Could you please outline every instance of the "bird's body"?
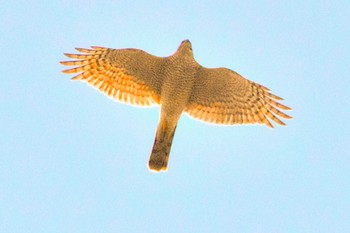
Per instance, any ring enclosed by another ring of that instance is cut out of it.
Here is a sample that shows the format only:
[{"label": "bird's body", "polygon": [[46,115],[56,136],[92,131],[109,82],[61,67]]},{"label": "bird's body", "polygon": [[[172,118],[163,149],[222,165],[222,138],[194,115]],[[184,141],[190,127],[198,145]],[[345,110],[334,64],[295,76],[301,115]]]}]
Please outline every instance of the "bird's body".
[{"label": "bird's body", "polygon": [[277,109],[291,110],[289,108],[275,101],[283,99],[270,93],[268,89],[260,85],[245,79],[235,72],[225,68],[210,69],[203,67],[196,62],[193,56],[191,44],[188,40],[184,40],[174,54],[168,57],[157,57],[137,49],[123,49],[117,50],[98,47],[92,47],[92,49],[76,49],[85,54],[64,54],[69,57],[79,59],[75,61],[68,61],[60,62],[64,65],[78,66],[63,72],[68,73],[80,73],[72,79],[85,81],[110,97],[116,100],[138,106],[150,106],[156,104],[161,105],[160,119],[149,163],[149,169],[156,171],[166,171],[171,146],[178,121],[184,111],[194,118],[211,123],[228,125],[250,123],[259,123],[273,127],[268,118],[280,124],[285,125],[275,115],[285,118],[292,118]]}]

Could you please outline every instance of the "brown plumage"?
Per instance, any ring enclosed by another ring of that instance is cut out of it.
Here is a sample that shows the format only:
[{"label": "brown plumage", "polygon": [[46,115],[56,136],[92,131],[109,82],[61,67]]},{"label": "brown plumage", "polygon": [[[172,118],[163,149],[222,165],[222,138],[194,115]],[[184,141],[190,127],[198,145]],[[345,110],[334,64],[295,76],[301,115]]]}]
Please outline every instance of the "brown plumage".
[{"label": "brown plumage", "polygon": [[68,74],[79,73],[71,79],[86,82],[111,98],[118,101],[138,106],[144,106],[161,105],[160,121],[157,130],[153,148],[149,162],[149,169],[156,171],[165,171],[167,167],[171,145],[179,118],[184,111],[194,118],[205,122],[224,125],[245,124],[265,124],[272,128],[271,120],[281,125],[285,125],[278,117],[288,119],[292,118],[279,110],[290,110],[290,108],[277,102],[281,98],[270,93],[269,89],[244,78],[234,71],[224,68],[209,69],[198,64],[193,57],[191,42],[184,40],[174,54],[168,57],[157,57],[137,49],[112,49],[100,47],[93,47],[89,49],[76,48],[81,54],[65,54],[68,58],[78,59],[74,61],[62,61],[60,64],[77,67],[62,71]]}]

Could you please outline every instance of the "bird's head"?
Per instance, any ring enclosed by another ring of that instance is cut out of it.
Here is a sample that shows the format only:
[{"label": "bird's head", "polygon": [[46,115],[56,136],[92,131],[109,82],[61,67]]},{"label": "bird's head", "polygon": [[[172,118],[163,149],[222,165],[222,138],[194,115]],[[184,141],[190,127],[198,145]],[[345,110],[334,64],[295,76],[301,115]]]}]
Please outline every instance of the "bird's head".
[{"label": "bird's head", "polygon": [[178,48],[177,53],[188,53],[192,54],[192,46],[190,41],[188,40],[184,40],[184,42],[183,40]]}]

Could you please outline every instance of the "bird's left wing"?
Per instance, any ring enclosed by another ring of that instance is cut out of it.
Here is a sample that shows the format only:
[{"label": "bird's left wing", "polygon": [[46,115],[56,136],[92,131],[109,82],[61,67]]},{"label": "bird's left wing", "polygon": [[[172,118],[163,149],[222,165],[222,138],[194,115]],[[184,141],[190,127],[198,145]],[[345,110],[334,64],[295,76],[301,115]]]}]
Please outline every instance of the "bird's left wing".
[{"label": "bird's left wing", "polygon": [[270,127],[273,127],[269,120],[270,119],[281,125],[285,125],[278,117],[289,119],[292,118],[278,109],[290,110],[290,108],[279,103],[277,101],[283,99],[275,95],[271,94],[269,89],[263,86],[248,80],[244,78],[235,72],[225,68],[210,69],[201,67],[198,73],[194,87],[185,111],[191,116],[195,118],[209,123],[229,125],[238,124],[265,124]]},{"label": "bird's left wing", "polygon": [[78,60],[72,61],[61,61],[60,63],[67,66],[75,66],[77,67],[62,71],[68,74],[79,73],[71,79],[85,82],[99,90],[111,98],[118,101],[138,106],[149,106],[160,103],[160,94],[163,77],[161,73],[163,63],[166,58],[157,57],[149,54],[141,50],[135,49],[112,49],[93,46],[92,49],[75,48],[83,54],[65,54],[66,56]]}]

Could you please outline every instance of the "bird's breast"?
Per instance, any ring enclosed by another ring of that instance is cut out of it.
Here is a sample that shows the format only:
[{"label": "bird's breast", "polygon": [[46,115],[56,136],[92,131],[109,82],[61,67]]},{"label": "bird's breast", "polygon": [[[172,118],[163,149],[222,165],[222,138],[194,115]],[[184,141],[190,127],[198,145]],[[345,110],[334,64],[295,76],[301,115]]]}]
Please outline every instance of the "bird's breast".
[{"label": "bird's breast", "polygon": [[165,75],[163,84],[161,90],[161,100],[162,108],[168,112],[173,112],[176,114],[181,113],[185,107],[189,99],[195,79],[196,75],[196,68],[188,64],[180,63],[182,64],[176,64],[165,67],[164,74]]}]

